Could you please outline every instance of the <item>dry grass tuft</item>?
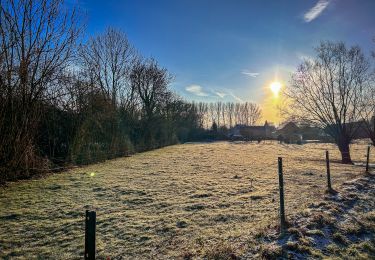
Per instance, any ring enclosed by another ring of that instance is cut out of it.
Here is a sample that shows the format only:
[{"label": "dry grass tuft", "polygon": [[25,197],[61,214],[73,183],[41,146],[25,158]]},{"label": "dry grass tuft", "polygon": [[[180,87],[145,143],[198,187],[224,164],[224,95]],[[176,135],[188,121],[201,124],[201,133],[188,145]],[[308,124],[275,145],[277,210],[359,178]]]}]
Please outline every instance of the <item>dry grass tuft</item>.
[{"label": "dry grass tuft", "polygon": [[230,244],[226,243],[220,243],[207,250],[204,256],[204,258],[208,259],[209,260],[236,260],[241,258],[239,257],[238,257],[234,249]]},{"label": "dry grass tuft", "polygon": [[284,256],[285,252],[284,254],[283,248],[279,245],[273,244],[267,244],[269,245],[262,246],[260,251],[261,251],[260,255],[262,259],[271,260],[276,259],[280,257]]}]

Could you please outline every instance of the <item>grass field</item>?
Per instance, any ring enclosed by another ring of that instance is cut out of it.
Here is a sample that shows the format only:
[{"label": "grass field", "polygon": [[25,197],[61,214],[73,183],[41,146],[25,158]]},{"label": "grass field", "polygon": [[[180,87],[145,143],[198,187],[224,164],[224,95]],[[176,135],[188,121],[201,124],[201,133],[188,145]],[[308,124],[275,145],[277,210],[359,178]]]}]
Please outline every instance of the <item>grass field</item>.
[{"label": "grass field", "polygon": [[[292,215],[323,199],[326,187],[325,164],[325,150],[329,149],[331,157],[331,170],[333,187],[338,188],[346,181],[360,176],[364,171],[363,167],[339,164],[339,152],[333,144],[288,145],[273,143],[238,143],[216,142],[177,145],[72,170],[68,172],[50,175],[42,179],[22,181],[0,188],[0,258],[37,258],[78,259],[83,257],[84,235],[84,213],[86,209],[97,210],[97,253],[99,257],[148,258],[206,257],[219,248],[225,248],[239,255],[244,254],[255,242],[255,235],[270,225],[277,223],[278,201],[277,156],[284,157],[286,209],[287,215]],[[353,160],[364,162],[366,149],[365,144],[353,144],[351,148]],[[370,161],[375,162],[374,151]]]}]

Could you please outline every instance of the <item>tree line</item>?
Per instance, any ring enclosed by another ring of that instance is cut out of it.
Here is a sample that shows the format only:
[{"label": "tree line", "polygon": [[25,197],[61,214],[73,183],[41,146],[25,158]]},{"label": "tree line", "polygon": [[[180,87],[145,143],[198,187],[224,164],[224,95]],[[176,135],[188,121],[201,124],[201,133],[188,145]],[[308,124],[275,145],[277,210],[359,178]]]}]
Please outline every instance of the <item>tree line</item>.
[{"label": "tree line", "polygon": [[142,57],[131,44],[123,32],[109,28],[103,33],[79,44],[82,32],[77,11],[66,8],[63,2],[58,0],[7,0],[0,3],[0,123],[0,159],[1,181],[31,176],[35,173],[67,162],[81,164],[89,163],[175,143],[189,139],[198,127],[197,115],[193,105],[184,101],[169,88],[172,78],[171,74],[154,59]]},{"label": "tree line", "polygon": [[207,134],[205,128],[210,128],[214,122],[221,127],[230,127],[237,123],[246,124],[253,124],[260,118],[260,109],[255,103],[193,103],[185,101],[169,88],[174,76],[154,59],[143,57],[129,41],[125,33],[109,27],[103,33],[82,41],[84,34],[80,16],[78,10],[67,8],[62,0],[4,0],[0,6],[0,167],[1,181],[28,177],[45,170],[73,164],[86,164],[181,142],[213,137]]},{"label": "tree line", "polygon": [[261,109],[259,105],[255,103],[247,102],[240,103],[236,102],[220,102],[210,103],[201,102],[195,103],[193,102],[192,104],[197,112],[199,120],[199,126],[202,128],[208,129],[212,127],[214,122],[218,128],[224,128],[228,129],[233,127],[238,124],[247,125],[254,125],[259,122],[262,115]]}]

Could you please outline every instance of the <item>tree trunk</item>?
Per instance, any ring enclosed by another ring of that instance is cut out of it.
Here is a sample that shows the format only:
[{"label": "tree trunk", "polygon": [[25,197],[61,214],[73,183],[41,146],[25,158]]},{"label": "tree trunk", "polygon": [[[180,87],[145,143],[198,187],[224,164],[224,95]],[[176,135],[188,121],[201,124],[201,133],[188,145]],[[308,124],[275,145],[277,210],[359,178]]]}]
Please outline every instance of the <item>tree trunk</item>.
[{"label": "tree trunk", "polygon": [[342,158],[342,163],[345,164],[352,164],[352,162],[350,154],[349,143],[346,142],[344,143],[339,144],[339,148]]}]

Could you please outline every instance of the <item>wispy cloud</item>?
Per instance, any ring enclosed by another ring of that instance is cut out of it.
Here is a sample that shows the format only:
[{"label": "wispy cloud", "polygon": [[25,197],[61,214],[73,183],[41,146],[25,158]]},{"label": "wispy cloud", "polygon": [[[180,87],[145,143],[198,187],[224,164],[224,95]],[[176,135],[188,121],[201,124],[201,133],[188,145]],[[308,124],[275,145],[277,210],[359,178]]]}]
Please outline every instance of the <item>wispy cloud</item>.
[{"label": "wispy cloud", "polygon": [[244,102],[244,100],[240,98],[231,92],[228,94],[236,100],[236,101],[240,102]]},{"label": "wispy cloud", "polygon": [[201,86],[197,85],[190,85],[185,88],[186,91],[191,93],[197,96],[198,96],[202,97],[209,96],[203,89]]},{"label": "wispy cloud", "polygon": [[241,73],[248,76],[256,78],[254,77],[256,77],[260,75],[260,73],[256,72],[251,72],[246,70],[242,70],[242,72]]},{"label": "wispy cloud", "polygon": [[197,84],[193,84],[186,87],[185,88],[186,91],[196,96],[208,98],[210,100],[224,99],[229,101],[229,100],[233,99],[238,102],[244,102],[244,100],[234,94],[233,93],[230,89],[222,89],[224,88],[217,89],[209,88],[205,88]]},{"label": "wispy cloud", "polygon": [[305,22],[310,22],[317,18],[322,12],[326,9],[330,2],[330,0],[319,0],[316,5],[309,10],[309,11],[304,14],[304,18]]},{"label": "wispy cloud", "polygon": [[[244,100],[234,94],[233,93],[231,90],[227,89],[222,89],[218,90],[212,90],[212,92],[215,96],[220,98],[222,99],[226,98],[229,101],[231,97],[232,98],[236,101],[239,102],[244,102]],[[229,99],[228,99],[227,98],[229,97]]]},{"label": "wispy cloud", "polygon": [[221,98],[223,98],[228,95],[228,94],[224,92],[218,91],[213,90],[212,92],[217,96]]}]

